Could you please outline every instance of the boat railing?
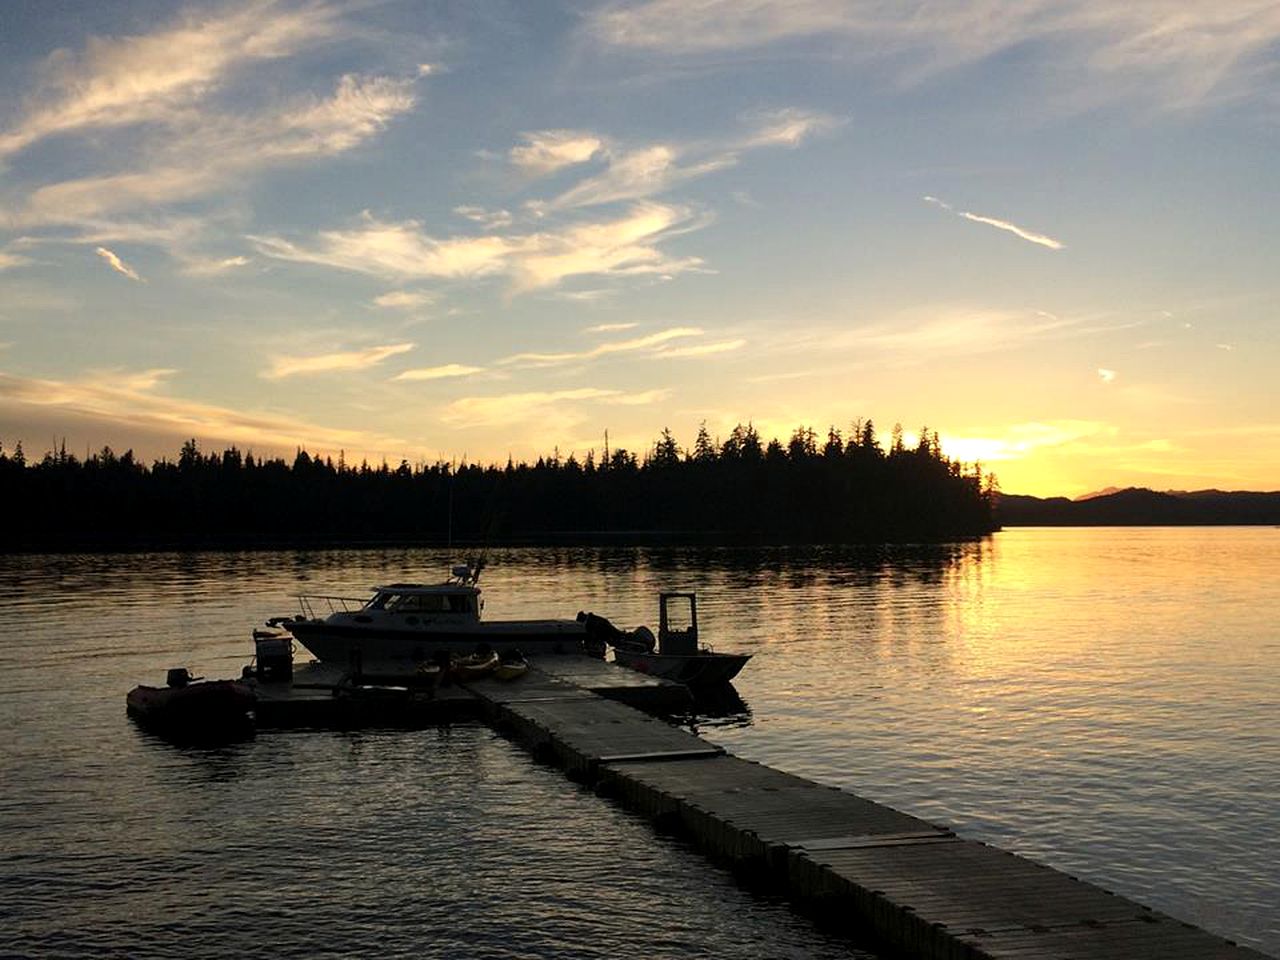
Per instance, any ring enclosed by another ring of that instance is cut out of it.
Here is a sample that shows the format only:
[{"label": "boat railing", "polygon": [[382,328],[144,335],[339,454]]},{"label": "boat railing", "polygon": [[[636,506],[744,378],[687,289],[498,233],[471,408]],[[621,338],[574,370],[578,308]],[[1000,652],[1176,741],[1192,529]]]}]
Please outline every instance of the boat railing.
[{"label": "boat railing", "polygon": [[318,619],[330,614],[341,612],[355,612],[363,608],[368,602],[368,598],[358,598],[324,595],[297,595],[304,619]]}]

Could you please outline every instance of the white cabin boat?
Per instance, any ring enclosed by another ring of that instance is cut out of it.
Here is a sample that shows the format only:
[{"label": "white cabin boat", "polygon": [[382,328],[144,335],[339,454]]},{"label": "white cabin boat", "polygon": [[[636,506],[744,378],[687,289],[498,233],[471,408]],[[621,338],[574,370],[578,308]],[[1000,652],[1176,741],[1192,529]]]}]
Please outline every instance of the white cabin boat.
[{"label": "white cabin boat", "polygon": [[458,565],[449,580],[438,584],[396,583],[374,588],[372,598],[362,599],[326,596],[300,596],[302,614],[293,618],[272,618],[267,624],[285,629],[320,661],[349,664],[354,661],[365,664],[401,661],[427,662],[442,652],[469,654],[483,644],[498,652],[518,648],[526,652],[567,652],[579,650],[587,633],[583,623],[561,619],[483,621],[481,590],[476,584],[480,571]]}]

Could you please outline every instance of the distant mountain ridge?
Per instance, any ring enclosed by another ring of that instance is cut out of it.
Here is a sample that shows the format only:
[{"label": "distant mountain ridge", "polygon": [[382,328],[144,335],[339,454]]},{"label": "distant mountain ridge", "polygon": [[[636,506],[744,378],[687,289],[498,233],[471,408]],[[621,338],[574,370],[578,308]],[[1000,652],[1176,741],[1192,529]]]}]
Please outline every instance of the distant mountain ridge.
[{"label": "distant mountain ridge", "polygon": [[995,518],[1003,526],[1168,525],[1280,525],[1280,492],[1222,491],[1214,489],[1194,491],[1158,491],[1133,487],[1121,489],[1110,488],[1072,500],[1065,497],[1041,498],[1021,495],[997,494],[995,502]]}]

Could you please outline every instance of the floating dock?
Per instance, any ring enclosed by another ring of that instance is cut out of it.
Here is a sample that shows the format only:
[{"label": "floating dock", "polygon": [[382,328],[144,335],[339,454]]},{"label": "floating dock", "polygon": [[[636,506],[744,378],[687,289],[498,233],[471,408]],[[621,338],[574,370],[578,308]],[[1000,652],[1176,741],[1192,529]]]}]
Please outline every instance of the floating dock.
[{"label": "floating dock", "polygon": [[670,715],[690,711],[694,700],[686,687],[580,654],[542,654],[528,657],[531,670],[513,684],[488,681],[473,685],[422,683],[411,667],[403,664],[368,665],[364,682],[353,682],[349,670],[343,666],[315,661],[297,665],[289,679],[272,682],[254,679],[257,724],[264,728],[299,727],[349,727],[367,725],[413,726],[488,719],[487,701],[507,699],[551,702],[577,698],[593,698],[625,704],[653,714]]},{"label": "floating dock", "polygon": [[438,688],[428,696],[409,687],[335,696],[342,672],[318,663],[298,668],[292,684],[259,685],[259,720],[322,725],[324,715],[347,723],[390,708],[391,716],[411,720],[483,719],[543,760],[666,828],[677,830],[706,852],[755,881],[786,893],[802,908],[843,928],[856,942],[918,960],[1268,960],[1263,955],[1086,882],[864,798],[732,756],[721,748],[634,707],[662,714],[689,708],[689,694],[684,688],[585,656],[549,655],[530,658],[529,674],[510,684],[487,679],[469,685]]}]

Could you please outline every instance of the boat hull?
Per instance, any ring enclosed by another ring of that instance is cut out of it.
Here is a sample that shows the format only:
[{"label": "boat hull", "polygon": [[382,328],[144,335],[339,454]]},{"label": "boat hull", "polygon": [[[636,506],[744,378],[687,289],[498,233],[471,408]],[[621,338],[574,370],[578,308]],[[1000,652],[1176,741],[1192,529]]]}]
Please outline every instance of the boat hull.
[{"label": "boat hull", "polygon": [[220,737],[238,735],[252,728],[256,697],[251,687],[239,681],[222,680],[195,683],[180,687],[137,686],[126,695],[127,713],[141,725],[156,732],[174,736],[215,739]]},{"label": "boat hull", "polygon": [[732,654],[703,651],[696,654],[678,655],[623,650],[615,648],[614,655],[615,662],[643,673],[695,687],[709,687],[727,684],[740,672],[750,658],[752,654]]},{"label": "boat hull", "polygon": [[472,654],[482,644],[497,652],[517,649],[527,652],[579,652],[587,632],[577,621],[495,621],[471,625],[427,626],[415,629],[328,623],[320,620],[286,622],[282,624],[304,648],[320,661],[347,664],[357,658],[363,663],[424,662],[433,660],[441,652],[462,655]]}]

